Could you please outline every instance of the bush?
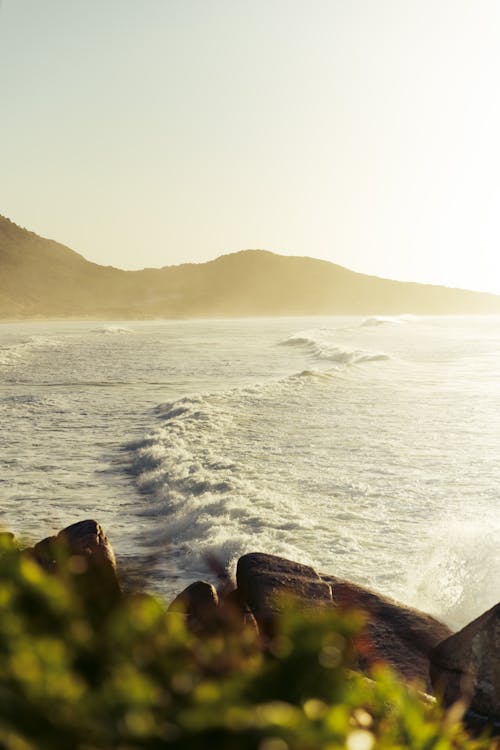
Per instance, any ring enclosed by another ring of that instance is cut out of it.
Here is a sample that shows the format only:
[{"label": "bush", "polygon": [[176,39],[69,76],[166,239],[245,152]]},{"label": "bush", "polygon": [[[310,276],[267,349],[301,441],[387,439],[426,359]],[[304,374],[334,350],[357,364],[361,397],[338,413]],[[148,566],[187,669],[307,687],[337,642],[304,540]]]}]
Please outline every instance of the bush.
[{"label": "bush", "polygon": [[186,629],[183,616],[168,613],[159,601],[149,596],[127,596],[98,618],[78,592],[78,565],[62,576],[49,575],[5,537],[0,542],[0,747],[9,750],[179,749],[298,750],[334,749],[413,748],[420,750],[477,749],[494,746],[485,739],[469,740],[459,722],[399,683],[387,669],[379,669],[370,681],[352,669],[351,644],[360,620],[326,611],[307,616],[288,611],[265,655],[253,629],[226,628],[214,635],[198,637]]}]

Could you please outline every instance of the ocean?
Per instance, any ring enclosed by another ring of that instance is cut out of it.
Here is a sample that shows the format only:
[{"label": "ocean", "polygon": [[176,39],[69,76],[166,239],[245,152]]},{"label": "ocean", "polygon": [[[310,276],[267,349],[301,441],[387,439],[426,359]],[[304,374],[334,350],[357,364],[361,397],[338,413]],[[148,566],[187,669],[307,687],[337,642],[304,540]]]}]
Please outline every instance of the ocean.
[{"label": "ocean", "polygon": [[148,587],[168,599],[198,577],[214,581],[220,567],[232,572],[240,554],[260,550],[314,565],[319,571],[345,577],[435,615],[457,629],[500,600],[500,317],[401,317],[350,317],[130,322],[41,322],[0,324],[0,512],[0,523],[27,542],[40,539],[79,519],[94,518],[101,522],[124,569],[144,572]]}]

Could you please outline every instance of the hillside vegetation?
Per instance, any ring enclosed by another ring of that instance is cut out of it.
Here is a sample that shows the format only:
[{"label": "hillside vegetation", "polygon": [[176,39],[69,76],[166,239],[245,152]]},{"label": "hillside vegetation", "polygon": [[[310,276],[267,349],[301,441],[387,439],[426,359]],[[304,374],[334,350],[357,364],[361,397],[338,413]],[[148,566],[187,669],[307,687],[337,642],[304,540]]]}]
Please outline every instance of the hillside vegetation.
[{"label": "hillside vegetation", "polygon": [[0,217],[0,318],[86,317],[107,318],[237,317],[242,316],[417,313],[421,314],[484,313],[500,313],[500,297],[451,288],[388,280],[353,272],[341,266],[312,258],[283,256],[260,250],[248,250],[222,256],[210,262],[135,271],[125,271],[92,263],[70,249],[54,241],[43,238],[18,226],[4,217]]}]

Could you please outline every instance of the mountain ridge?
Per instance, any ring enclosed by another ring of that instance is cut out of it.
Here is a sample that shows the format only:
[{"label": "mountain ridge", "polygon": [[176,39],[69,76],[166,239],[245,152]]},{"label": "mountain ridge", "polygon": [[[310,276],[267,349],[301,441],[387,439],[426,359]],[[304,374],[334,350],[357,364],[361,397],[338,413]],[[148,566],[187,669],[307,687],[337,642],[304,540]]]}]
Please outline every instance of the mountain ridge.
[{"label": "mountain ridge", "polygon": [[130,271],[91,262],[82,255],[54,240],[43,238],[0,215],[0,319],[79,318],[127,319],[293,315],[376,314],[415,313],[421,314],[500,313],[500,296],[455,288],[386,279],[353,271],[335,263],[306,256],[301,257],[280,255],[267,250],[239,250],[203,263],[189,263]]}]

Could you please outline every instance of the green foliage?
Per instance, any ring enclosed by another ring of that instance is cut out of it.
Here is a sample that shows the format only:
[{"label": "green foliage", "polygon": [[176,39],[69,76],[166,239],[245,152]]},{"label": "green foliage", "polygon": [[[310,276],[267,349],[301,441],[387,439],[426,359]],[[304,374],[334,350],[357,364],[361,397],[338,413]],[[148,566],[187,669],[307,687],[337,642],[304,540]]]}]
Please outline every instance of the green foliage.
[{"label": "green foliage", "polygon": [[0,539],[0,748],[11,750],[189,749],[326,750],[370,750],[380,748],[427,750],[476,749],[492,747],[487,740],[473,741],[467,738],[460,724],[401,684],[386,670],[380,670],[370,681],[352,669],[351,643],[359,624],[354,617],[346,618],[330,611],[307,616],[287,613],[266,655],[252,628],[222,628],[219,634],[201,637],[188,632],[182,615],[168,613],[156,599],[146,596],[127,596],[100,619],[90,616],[75,584],[78,571],[57,577],[46,574],[29,557],[15,549],[10,539]]}]

